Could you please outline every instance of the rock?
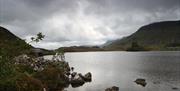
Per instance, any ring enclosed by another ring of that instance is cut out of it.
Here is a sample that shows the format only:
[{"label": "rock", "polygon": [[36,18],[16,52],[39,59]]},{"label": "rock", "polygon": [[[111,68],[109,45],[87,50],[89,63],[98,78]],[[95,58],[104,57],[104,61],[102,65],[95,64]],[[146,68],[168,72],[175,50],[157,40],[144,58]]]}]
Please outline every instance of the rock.
[{"label": "rock", "polygon": [[88,72],[88,73],[84,75],[83,79],[88,82],[91,82],[92,80],[92,76],[90,72]]},{"label": "rock", "polygon": [[83,76],[81,73],[77,74],[77,72],[73,72],[72,74],[71,72],[71,78],[70,82],[72,86],[73,87],[77,87],[81,86],[86,82],[90,82],[92,78],[92,76],[90,72],[89,72]]},{"label": "rock", "polygon": [[64,73],[68,76],[70,75],[70,72],[68,72]]},{"label": "rock", "polygon": [[112,89],[112,91],[119,91],[119,87],[113,86]]},{"label": "rock", "polygon": [[73,87],[77,87],[81,86],[85,83],[84,79],[80,76],[82,74],[73,73],[76,74],[75,76],[71,78],[70,82],[72,86]]},{"label": "rock", "polygon": [[70,84],[71,82],[72,87],[77,87],[81,86],[85,83],[84,79],[79,75],[81,74],[76,74],[75,77],[71,78]]},{"label": "rock", "polygon": [[113,86],[113,87],[105,89],[105,91],[119,91],[119,87]]},{"label": "rock", "polygon": [[80,78],[81,77],[84,81],[84,76],[80,73],[78,74]]},{"label": "rock", "polygon": [[88,74],[87,72],[84,76],[81,74],[77,74],[86,82],[91,82],[92,79],[91,74],[89,71]]},{"label": "rock", "polygon": [[71,72],[71,77],[74,78],[77,74],[77,72],[73,72],[72,74]]},{"label": "rock", "polygon": [[63,67],[64,71],[65,70],[68,76],[68,72],[70,72],[70,67],[68,63],[69,62],[61,61],[55,62],[52,60],[44,59],[44,57],[28,57],[28,55],[24,54],[19,56],[18,56],[14,58],[15,62],[15,64],[20,65],[18,64],[31,67],[34,71],[41,71],[47,66],[51,64],[52,65],[56,66]]},{"label": "rock", "polygon": [[74,71],[74,67],[71,67],[71,71]]},{"label": "rock", "polygon": [[23,55],[20,55],[14,58],[15,62],[15,64],[26,64],[30,58],[31,57],[29,57],[25,54],[21,54]]},{"label": "rock", "polygon": [[111,91],[111,88],[107,88],[107,89],[104,90],[106,91]]},{"label": "rock", "polygon": [[172,87],[173,90],[178,90],[178,88],[176,87]]},{"label": "rock", "polygon": [[135,83],[144,87],[147,85],[146,80],[141,78],[137,79],[134,81]]}]

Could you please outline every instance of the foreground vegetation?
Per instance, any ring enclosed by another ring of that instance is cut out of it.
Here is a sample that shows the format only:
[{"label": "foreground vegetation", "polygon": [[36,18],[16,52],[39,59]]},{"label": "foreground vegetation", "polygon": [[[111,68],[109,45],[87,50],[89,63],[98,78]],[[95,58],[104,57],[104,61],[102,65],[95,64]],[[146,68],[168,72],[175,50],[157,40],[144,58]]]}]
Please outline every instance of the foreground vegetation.
[{"label": "foreground vegetation", "polygon": [[[42,58],[44,57],[39,57],[40,55],[42,56],[47,53],[55,53],[50,51],[44,50],[39,52],[39,49],[41,50],[43,49],[38,48],[35,48],[30,45],[23,40],[17,37],[4,28],[0,27],[0,38],[0,91],[63,91],[64,88],[70,86],[68,85],[72,85],[72,87],[77,87],[82,85],[86,82],[90,82],[91,80],[91,74],[89,71],[87,74],[83,75],[81,73],[73,72],[74,68],[70,69],[69,63],[65,61],[65,58],[63,50],[56,51],[56,56],[55,54],[51,60]],[[40,41],[45,37],[42,33],[38,33],[36,37],[32,37],[30,42],[36,42],[36,43]],[[43,52],[45,51],[46,53]]]},{"label": "foreground vegetation", "polygon": [[[32,54],[31,50],[32,46],[31,46],[28,44],[27,44],[22,40],[15,37],[15,39],[14,40],[13,35],[9,36],[1,36],[1,38],[5,38],[6,39],[2,40],[1,41],[0,47],[1,45],[0,52],[0,91],[42,91],[43,89],[47,89],[47,91],[57,91],[55,90],[61,91],[67,83],[67,78],[65,74],[70,71],[69,65],[65,62],[64,61],[60,62],[49,62],[45,64],[39,64],[39,62],[37,62],[37,58],[36,60],[32,60],[36,57]],[[43,69],[41,70],[33,69],[35,68],[30,66],[32,65],[41,66],[43,65]],[[43,36],[40,36],[43,34],[39,34],[40,37],[39,37],[32,39],[32,40],[37,42],[42,39]],[[30,56],[22,56],[22,58],[16,59],[18,55],[23,55],[21,54],[26,54]],[[3,30],[0,32],[8,32]],[[14,41],[9,41],[12,40]]]},{"label": "foreground vegetation", "polygon": [[[65,62],[50,62],[47,64],[40,64],[42,67],[42,65],[44,66],[43,69],[37,68],[38,69],[33,69],[35,68],[30,66],[31,65],[36,65],[40,63],[41,62],[35,62],[38,60],[32,60],[32,58],[29,58],[29,60],[25,59],[20,59],[16,60],[9,57],[4,54],[1,54],[0,69],[0,91],[41,91],[44,89],[46,89],[46,91],[60,91],[64,88],[68,81],[67,79],[68,79],[66,75],[65,74],[70,71],[69,65]],[[24,62],[24,63],[21,62],[17,63],[18,60],[20,60]],[[29,65],[28,62],[31,62],[31,64]]]}]

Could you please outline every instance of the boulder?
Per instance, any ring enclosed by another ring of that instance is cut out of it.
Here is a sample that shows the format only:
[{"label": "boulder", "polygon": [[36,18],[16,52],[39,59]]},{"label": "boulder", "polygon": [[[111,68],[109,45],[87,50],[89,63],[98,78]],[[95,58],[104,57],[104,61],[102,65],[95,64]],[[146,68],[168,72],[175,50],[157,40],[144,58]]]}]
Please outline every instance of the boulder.
[{"label": "boulder", "polygon": [[135,83],[144,87],[147,85],[146,80],[141,78],[137,79],[134,81]]},{"label": "boulder", "polygon": [[20,55],[14,58],[15,62],[15,64],[27,64],[29,62],[30,58],[31,57],[29,57],[25,54],[21,54],[23,55]]},{"label": "boulder", "polygon": [[107,89],[104,90],[106,91],[111,91],[111,88],[107,88]]},{"label": "boulder", "polygon": [[78,75],[86,82],[91,82],[92,79],[91,74],[89,71],[88,74],[87,72],[84,76],[81,74]]},{"label": "boulder", "polygon": [[89,72],[83,76],[81,73],[77,74],[77,72],[73,72],[72,74],[71,72],[71,78],[70,82],[72,86],[73,87],[77,87],[81,86],[86,82],[90,82],[92,78],[92,76],[90,72]]},{"label": "boulder", "polygon": [[71,71],[74,71],[74,67],[71,67]]},{"label": "boulder", "polygon": [[77,87],[81,86],[85,83],[84,79],[80,76],[82,74],[76,74],[75,77],[71,78],[70,82],[72,86],[73,87]]},{"label": "boulder", "polygon": [[83,77],[84,80],[88,82],[91,82],[92,80],[92,75],[89,71],[88,73],[86,73]]},{"label": "boulder", "polygon": [[74,78],[77,74],[77,72],[73,72],[72,74],[71,72],[71,77]]},{"label": "boulder", "polygon": [[178,90],[178,88],[176,87],[172,87],[173,90]]},{"label": "boulder", "polygon": [[105,91],[119,91],[119,87],[113,86],[113,87],[105,89]]},{"label": "boulder", "polygon": [[113,86],[112,89],[112,91],[119,91],[119,87]]}]

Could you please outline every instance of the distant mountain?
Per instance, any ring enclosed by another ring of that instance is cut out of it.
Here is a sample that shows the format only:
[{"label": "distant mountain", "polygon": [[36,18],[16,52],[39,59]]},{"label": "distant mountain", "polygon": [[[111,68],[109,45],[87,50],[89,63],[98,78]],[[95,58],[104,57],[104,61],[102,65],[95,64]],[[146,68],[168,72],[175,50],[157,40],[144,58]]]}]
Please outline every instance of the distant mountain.
[{"label": "distant mountain", "polygon": [[137,31],[131,35],[114,41],[108,45],[105,46],[106,49],[123,50],[124,50],[128,47],[131,46],[132,42],[137,42],[139,45],[147,47],[156,49],[168,47],[173,47],[180,46],[180,21],[166,21],[162,22],[158,22],[143,26]]},{"label": "distant mountain", "polygon": [[5,52],[10,53],[7,55],[16,55],[24,53],[30,48],[31,48],[33,47],[26,43],[26,42],[15,35],[8,30],[0,26],[0,50],[1,52]]},{"label": "distant mountain", "polygon": [[99,46],[102,48],[107,46],[114,42],[116,40],[108,40],[107,42]]},{"label": "distant mountain", "polygon": [[68,47],[61,47],[55,50],[58,51],[71,52],[82,52],[95,51],[105,51],[103,49],[97,46],[72,46]]}]

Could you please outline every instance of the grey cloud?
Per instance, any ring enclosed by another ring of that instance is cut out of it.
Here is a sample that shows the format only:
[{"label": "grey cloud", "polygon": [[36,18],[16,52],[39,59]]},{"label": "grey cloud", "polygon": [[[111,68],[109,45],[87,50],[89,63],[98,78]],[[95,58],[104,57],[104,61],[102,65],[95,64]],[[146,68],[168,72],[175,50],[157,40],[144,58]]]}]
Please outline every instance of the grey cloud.
[{"label": "grey cloud", "polygon": [[0,24],[3,25],[8,28],[14,33],[21,37],[25,38],[25,36],[30,36],[35,34],[39,31],[42,32],[42,27],[48,27],[46,26],[42,26],[44,20],[49,18],[52,15],[58,12],[65,13],[72,13],[72,11],[75,11],[77,5],[75,1],[74,3],[74,0],[69,0],[71,3],[66,2],[66,0],[28,0],[0,0]]},{"label": "grey cloud", "polygon": [[56,0],[42,0],[44,1],[40,0],[19,0],[24,2],[25,2],[25,3],[30,5],[31,6],[39,6],[37,7],[41,6],[45,6],[48,5],[54,1]]},{"label": "grey cloud", "polygon": [[123,11],[127,11],[131,10],[129,11],[140,9],[138,10],[143,10],[150,11],[155,10],[155,12],[158,8],[165,9],[163,10],[171,9],[175,7],[180,7],[179,4],[180,6],[180,1],[178,0],[152,0],[154,1],[150,0],[87,0],[91,3],[92,7],[90,5],[89,9],[92,9],[94,11],[99,10],[99,11],[103,10],[109,13],[108,11],[112,11],[114,13],[115,11],[119,11],[119,12]]},{"label": "grey cloud", "polygon": [[79,4],[73,0],[69,0],[69,2],[68,2],[65,0],[0,0],[1,9],[0,10],[1,14],[0,19],[0,21],[5,23],[9,21],[35,21],[48,18],[51,15],[57,12],[60,12],[65,13],[75,11],[76,7]]},{"label": "grey cloud", "polygon": [[105,42],[105,41],[120,38],[128,35],[136,31],[140,27],[147,24],[158,21],[175,20],[180,19],[180,1],[178,0],[119,0],[0,0],[0,25],[6,27],[14,33],[20,37],[28,40],[32,36],[38,33],[38,32],[42,32],[46,35],[45,40],[38,44],[32,44],[39,47],[49,48],[52,47],[56,48],[60,46],[80,45],[101,44]]}]

